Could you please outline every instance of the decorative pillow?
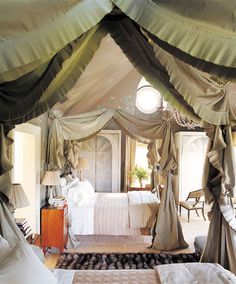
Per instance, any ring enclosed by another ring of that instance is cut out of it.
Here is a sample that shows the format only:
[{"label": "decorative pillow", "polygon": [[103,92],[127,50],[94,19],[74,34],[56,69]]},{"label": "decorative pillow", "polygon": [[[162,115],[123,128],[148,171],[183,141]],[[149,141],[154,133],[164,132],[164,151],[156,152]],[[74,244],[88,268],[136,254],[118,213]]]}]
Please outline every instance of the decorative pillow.
[{"label": "decorative pillow", "polygon": [[11,249],[7,240],[5,239],[0,235],[0,263],[1,261],[1,260],[5,258],[5,255],[9,253],[11,250]]},{"label": "decorative pillow", "polygon": [[56,284],[57,281],[53,274],[43,265],[34,253],[29,245],[23,241],[20,241],[14,248],[10,250],[10,251],[0,263],[0,284],[7,284],[11,283],[18,284],[43,284],[41,283]]},{"label": "decorative pillow", "polygon": [[89,198],[90,198],[91,194],[94,194],[95,190],[91,183],[87,180],[82,181],[78,182],[71,187],[68,191],[68,199],[69,203],[70,201],[74,203],[77,206],[81,206],[85,205]]},{"label": "decorative pillow", "polygon": [[66,186],[61,187],[62,193],[62,194],[66,199],[68,195],[68,190],[74,185],[78,183],[79,180],[80,179],[76,178],[74,179],[70,182],[65,185]]}]

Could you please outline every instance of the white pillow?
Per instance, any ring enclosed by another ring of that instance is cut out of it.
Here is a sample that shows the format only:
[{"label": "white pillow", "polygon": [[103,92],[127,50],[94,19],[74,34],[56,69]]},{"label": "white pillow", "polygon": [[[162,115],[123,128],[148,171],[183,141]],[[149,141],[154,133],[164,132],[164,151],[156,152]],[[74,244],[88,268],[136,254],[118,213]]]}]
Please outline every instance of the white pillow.
[{"label": "white pillow", "polygon": [[73,185],[78,183],[79,179],[77,178],[74,179],[70,182],[65,185],[66,186],[61,187],[62,193],[62,195],[66,198],[67,198],[68,192],[68,191]]},{"label": "white pillow", "polygon": [[0,235],[0,263],[1,261],[1,260],[5,258],[5,254],[6,256],[11,250],[11,249],[7,240],[5,239]]},{"label": "white pillow", "polygon": [[68,191],[68,199],[69,203],[71,201],[77,206],[82,206],[86,204],[92,193],[93,195],[95,191],[95,190],[91,183],[87,180],[82,181],[78,182],[71,187]]},{"label": "white pillow", "polygon": [[20,241],[14,248],[10,250],[10,251],[0,263],[0,284],[7,284],[11,283],[18,284],[43,284],[41,283],[56,284],[57,281],[53,274],[43,265],[34,253],[29,245],[23,241]]}]

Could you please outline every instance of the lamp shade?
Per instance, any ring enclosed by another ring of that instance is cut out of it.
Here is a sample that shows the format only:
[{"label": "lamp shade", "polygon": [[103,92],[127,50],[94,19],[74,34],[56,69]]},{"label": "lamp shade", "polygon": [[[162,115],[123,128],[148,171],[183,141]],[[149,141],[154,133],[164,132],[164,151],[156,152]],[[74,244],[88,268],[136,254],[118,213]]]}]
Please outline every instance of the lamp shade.
[{"label": "lamp shade", "polygon": [[12,193],[9,200],[15,208],[21,208],[26,207],[30,205],[29,201],[21,185],[22,184],[16,183],[14,185],[13,183],[13,188]]},{"label": "lamp shade", "polygon": [[82,157],[78,158],[78,167],[77,165],[78,170],[85,170],[89,169],[89,165],[86,159]]},{"label": "lamp shade", "polygon": [[46,171],[42,181],[41,184],[43,185],[52,186],[61,185],[61,182],[60,177],[57,171]]}]

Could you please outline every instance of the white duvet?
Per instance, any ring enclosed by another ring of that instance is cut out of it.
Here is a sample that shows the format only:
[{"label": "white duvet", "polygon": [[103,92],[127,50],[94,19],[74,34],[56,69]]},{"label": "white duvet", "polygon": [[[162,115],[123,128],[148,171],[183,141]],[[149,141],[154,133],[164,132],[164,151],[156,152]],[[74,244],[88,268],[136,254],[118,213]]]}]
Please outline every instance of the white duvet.
[{"label": "white duvet", "polygon": [[[150,192],[140,192],[121,193],[98,193],[88,194],[87,197],[79,202],[75,198],[70,198],[68,202],[69,207],[71,230],[75,235],[88,235],[93,234],[116,235],[134,235],[140,234],[140,228],[150,228],[155,221],[158,208],[158,199]],[[76,202],[72,201],[76,200]]]}]

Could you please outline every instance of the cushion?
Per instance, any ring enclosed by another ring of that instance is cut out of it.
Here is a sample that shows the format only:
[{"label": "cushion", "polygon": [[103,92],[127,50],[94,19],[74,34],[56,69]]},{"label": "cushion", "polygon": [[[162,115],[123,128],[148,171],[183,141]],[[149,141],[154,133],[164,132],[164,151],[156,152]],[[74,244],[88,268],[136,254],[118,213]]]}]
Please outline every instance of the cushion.
[{"label": "cushion", "polygon": [[197,209],[202,209],[203,205],[203,203],[204,202],[200,201],[196,204],[196,201],[181,201],[179,204],[185,208],[190,209],[194,209],[192,208]]},{"label": "cushion", "polygon": [[49,269],[46,268],[40,261],[33,252],[29,244],[21,240],[5,257],[5,258],[1,260],[0,265],[0,284],[7,284],[11,283],[18,284],[40,284],[45,283],[54,284],[58,283],[56,279]]},{"label": "cushion", "polygon": [[65,185],[66,186],[61,187],[62,193],[62,195],[66,198],[67,198],[69,189],[74,185],[78,183],[79,179],[77,178],[74,179],[70,182]]},{"label": "cushion", "polygon": [[74,203],[74,205],[78,206],[82,206],[86,204],[92,193],[93,195],[95,191],[95,190],[91,183],[87,180],[82,181],[78,182],[71,187],[68,191],[68,201]]}]

